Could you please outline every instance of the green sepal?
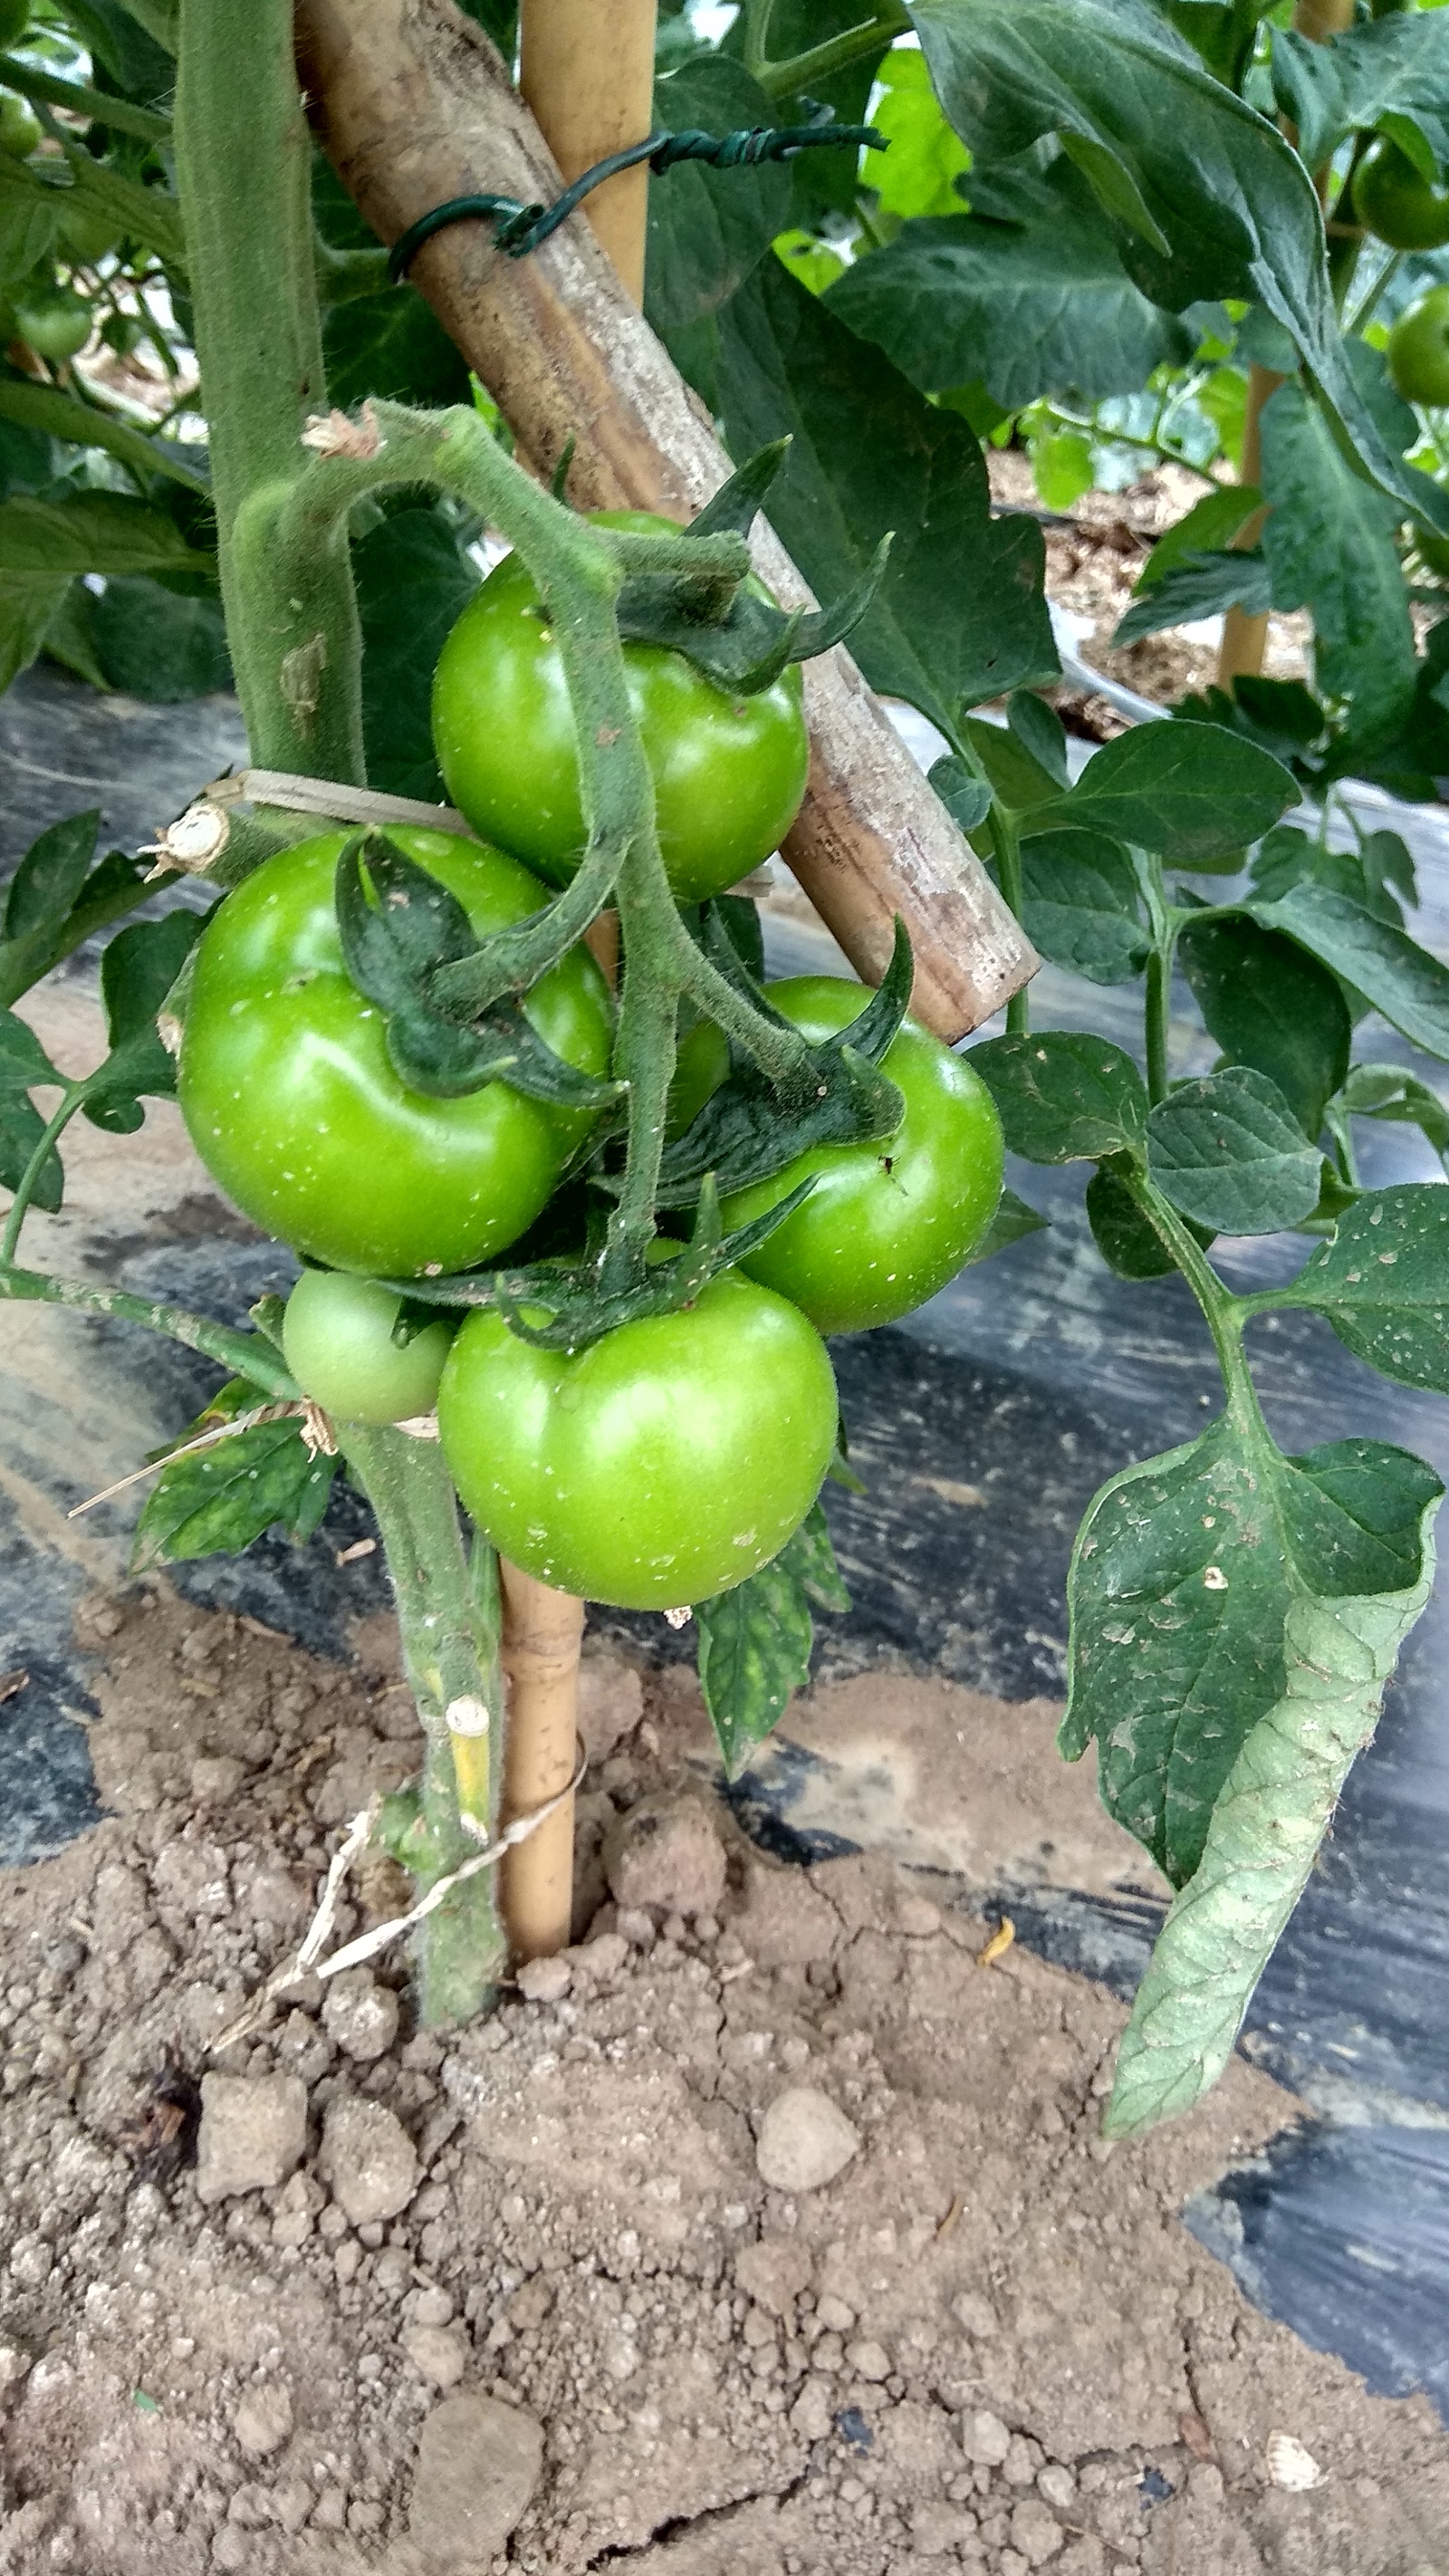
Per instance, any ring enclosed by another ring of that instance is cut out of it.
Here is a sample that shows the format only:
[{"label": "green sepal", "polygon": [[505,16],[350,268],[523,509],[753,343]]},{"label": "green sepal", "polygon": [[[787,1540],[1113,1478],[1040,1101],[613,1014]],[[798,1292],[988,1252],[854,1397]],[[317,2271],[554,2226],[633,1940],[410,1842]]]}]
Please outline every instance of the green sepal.
[{"label": "green sepal", "polygon": [[[695,1225],[689,1242],[670,1259],[650,1264],[622,1290],[602,1286],[607,1247],[603,1243],[582,1262],[547,1261],[510,1271],[476,1272],[380,1283],[424,1306],[496,1310],[518,1337],[538,1347],[575,1353],[628,1323],[676,1312],[692,1304],[711,1279],[749,1255],[802,1204],[815,1185],[809,1176],[775,1206],[728,1235],[722,1231],[718,1189],[709,1175],[700,1190]],[[549,1316],[546,1323],[532,1320],[539,1308]]]},{"label": "green sepal", "polygon": [[[620,633],[626,640],[650,643],[681,653],[720,687],[738,696],[754,696],[772,685],[790,663],[814,658],[845,638],[867,612],[883,577],[892,540],[886,535],[857,580],[831,605],[823,609],[783,611],[743,580],[723,600],[718,575],[634,573],[624,581],[615,607]],[[698,538],[747,534],[789,449],[788,438],[769,443],[737,471],[683,533]]]},{"label": "green sepal", "polygon": [[[692,1206],[708,1174],[726,1194],[777,1174],[813,1145],[883,1141],[898,1131],[905,1111],[901,1093],[879,1067],[903,1020],[914,976],[909,936],[898,919],[892,958],[881,984],[857,1019],[830,1039],[806,1048],[788,1099],[751,1060],[737,1058],[729,1078],[713,1093],[685,1133],[665,1148],[656,1202],[665,1209]],[[724,928],[706,921],[703,944],[717,967],[771,1022],[786,1025],[747,972]]]},{"label": "green sepal", "polygon": [[[619,1097],[620,1085],[582,1074],[548,1048],[516,1003],[500,999],[465,1023],[443,1016],[430,1000],[430,980],[441,967],[462,963],[481,948],[462,906],[450,891],[378,831],[351,838],[338,859],[334,894],[346,970],[359,991],[387,1013],[387,1048],[394,1070],[410,1088],[434,1098],[466,1096],[499,1079],[525,1095],[569,1108],[597,1109]],[[377,900],[369,900],[363,865]]]}]

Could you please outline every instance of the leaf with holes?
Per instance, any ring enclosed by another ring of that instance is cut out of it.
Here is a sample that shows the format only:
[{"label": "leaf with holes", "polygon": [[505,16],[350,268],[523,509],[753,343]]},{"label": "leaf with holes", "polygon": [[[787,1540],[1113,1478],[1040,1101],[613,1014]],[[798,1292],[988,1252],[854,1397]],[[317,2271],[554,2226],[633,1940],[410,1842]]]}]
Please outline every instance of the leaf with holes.
[{"label": "leaf with holes", "polygon": [[1344,1345],[1385,1376],[1420,1389],[1449,1394],[1449,1191],[1438,1184],[1408,1183],[1363,1195],[1340,1217],[1333,1238],[1311,1257],[1287,1293],[1287,1302],[1323,1313]]}]

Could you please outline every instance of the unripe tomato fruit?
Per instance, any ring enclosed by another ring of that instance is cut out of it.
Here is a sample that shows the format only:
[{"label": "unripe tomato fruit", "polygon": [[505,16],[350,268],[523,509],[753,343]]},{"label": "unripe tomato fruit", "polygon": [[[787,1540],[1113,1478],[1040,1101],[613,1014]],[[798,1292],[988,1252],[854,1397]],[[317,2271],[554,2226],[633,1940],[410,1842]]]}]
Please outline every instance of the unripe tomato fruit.
[{"label": "unripe tomato fruit", "polygon": [[[497,567],[466,607],[442,647],[433,687],[433,735],[449,797],[481,834],[514,852],[556,886],[575,874],[585,844],[574,725],[561,659],[528,569],[515,553]],[[679,654],[631,641],[623,646],[630,694],[654,782],[661,852],[678,900],[699,902],[734,885],[776,848],[800,809],[809,765],[799,666],[753,697],[731,697]],[[598,525],[673,532],[673,522],[642,512],[596,513]]]},{"label": "unripe tomato fruit", "polygon": [[[335,867],[348,835],[334,831],[277,854],[228,895],[198,942],[179,1065],[178,1096],[193,1144],[218,1183],[253,1221],[334,1269],[397,1276],[468,1267],[505,1248],[540,1214],[591,1117],[525,1097],[498,1080],[462,1098],[438,1099],[405,1087],[386,1052],[384,1014],[360,994],[346,975],[334,904]],[[500,929],[540,909],[545,891],[514,859],[454,835],[404,826],[389,837],[456,895],[480,935]],[[580,946],[546,975],[526,998],[527,1015],[552,1049],[581,1071],[608,1072],[613,1018],[607,986],[591,956]]]},{"label": "unripe tomato fruit", "polygon": [[83,266],[92,266],[116,247],[121,238],[121,227],[114,219],[92,208],[63,203],[59,218],[61,240],[69,256]]},{"label": "unripe tomato fruit", "polygon": [[[43,137],[43,129],[29,101],[12,92],[0,92],[0,150],[17,159],[25,159],[36,150]],[[9,49],[0,43],[0,51]]]},{"label": "unripe tomato fruit", "polygon": [[1405,400],[1431,407],[1449,405],[1449,284],[1434,287],[1399,319],[1390,335],[1387,351],[1388,369],[1395,388]]},{"label": "unripe tomato fruit", "polygon": [[331,1271],[307,1270],[299,1278],[287,1302],[282,1331],[283,1348],[289,1369],[304,1393],[338,1419],[376,1426],[402,1421],[431,1412],[452,1336],[447,1322],[427,1324],[401,1347],[391,1338],[402,1300],[378,1283]]},{"label": "unripe tomato fruit", "polygon": [[472,1312],[455,1337],[437,1400],[445,1456],[469,1515],[507,1559],[557,1589],[619,1607],[654,1611],[691,1604],[733,1587],[771,1559],[799,1525],[817,1494],[837,1436],[837,1399],[829,1359],[817,1334],[793,1305],[731,1272],[712,1280],[687,1310],[628,1323],[575,1355],[532,1347],[491,1311]]},{"label": "unripe tomato fruit", "polygon": [[[1004,1150],[1000,1121],[990,1094],[970,1064],[908,1018],[887,1051],[880,1068],[904,1094],[905,1116],[894,1136],[881,1142],[817,1146],[796,1157],[780,1174],[727,1196],[722,1211],[726,1228],[736,1228],[776,1204],[810,1174],[816,1177],[811,1196],[739,1265],[753,1278],[793,1300],[822,1333],[862,1330],[900,1319],[948,1284],[978,1247],[994,1215],[1002,1185]],[[767,986],[771,1003],[812,1042],[819,1042],[847,1027],[865,1005],[861,986],[845,980],[810,976]],[[684,1042],[683,1058],[705,1037],[702,1031]]]},{"label": "unripe tomato fruit", "polygon": [[57,363],[78,354],[91,335],[92,315],[89,304],[61,285],[23,287],[16,296],[14,306],[16,325],[20,337],[40,355]]},{"label": "unripe tomato fruit", "polygon": [[1449,189],[1427,180],[1404,152],[1388,138],[1381,138],[1369,151],[1356,174],[1352,194],[1354,211],[1359,221],[1389,247],[1399,250],[1428,250],[1449,243]]}]

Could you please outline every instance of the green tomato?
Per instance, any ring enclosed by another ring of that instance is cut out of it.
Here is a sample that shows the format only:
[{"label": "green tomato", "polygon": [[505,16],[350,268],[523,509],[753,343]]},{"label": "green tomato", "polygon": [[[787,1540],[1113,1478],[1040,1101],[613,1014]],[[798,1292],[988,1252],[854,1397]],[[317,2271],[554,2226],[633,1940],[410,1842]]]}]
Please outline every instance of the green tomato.
[{"label": "green tomato", "polygon": [[1358,169],[1353,186],[1353,206],[1359,222],[1392,249],[1424,251],[1449,243],[1449,189],[1427,180],[1404,152],[1389,139],[1381,138],[1371,149]]},{"label": "green tomato", "polygon": [[84,266],[92,266],[116,247],[121,238],[121,227],[114,219],[92,208],[63,203],[59,218],[61,241],[73,260]]},{"label": "green tomato", "polygon": [[1449,405],[1449,283],[1433,288],[1401,317],[1390,334],[1387,351],[1389,373],[1397,391],[1407,401],[1431,407]]},{"label": "green tomato", "polygon": [[402,1299],[376,1282],[330,1271],[305,1270],[288,1299],[281,1335],[287,1364],[304,1393],[340,1420],[383,1426],[431,1412],[452,1336],[449,1325],[441,1321],[427,1325],[401,1346],[392,1339]]},{"label": "green tomato", "polygon": [[[478,831],[516,853],[554,884],[565,884],[575,872],[585,844],[574,724],[560,655],[521,557],[509,555],[472,598],[443,645],[433,688],[433,734],[449,796]],[[799,668],[793,665],[768,690],[734,699],[680,655],[663,648],[631,642],[624,649],[631,698],[654,782],[660,845],[671,883],[680,901],[701,901],[734,885],[777,847],[799,809],[806,783],[808,751]],[[649,531],[669,530],[673,523],[644,512],[598,513],[598,524]]]},{"label": "green tomato", "polygon": [[[1003,1169],[1003,1131],[991,1096],[969,1063],[907,1018],[883,1059],[882,1069],[904,1094],[905,1116],[895,1135],[884,1142],[809,1148],[775,1176],[727,1196],[722,1211],[726,1228],[736,1228],[775,1205],[809,1175],[816,1178],[811,1195],[741,1266],[749,1275],[797,1303],[822,1333],[861,1330],[897,1320],[948,1284],[981,1243],[1000,1199]],[[861,986],[841,979],[810,977],[770,985],[769,999],[807,1038],[819,1042],[847,1027],[865,1005]],[[680,1052],[686,1079],[714,1032],[693,1031]]]},{"label": "green tomato", "polygon": [[18,159],[28,158],[37,148],[43,137],[43,128],[29,101],[12,92],[0,92],[0,151]]},{"label": "green tomato", "polygon": [[20,337],[41,356],[58,363],[75,355],[84,347],[92,332],[92,313],[89,303],[60,285],[26,285],[15,298],[16,325]]},{"label": "green tomato", "polygon": [[473,1311],[457,1333],[444,1371],[438,1406],[445,1456],[468,1513],[508,1560],[557,1589],[616,1606],[650,1611],[684,1606],[730,1589],[771,1559],[799,1525],[818,1492],[837,1437],[837,1399],[829,1359],[817,1334],[793,1305],[731,1272],[714,1279],[685,1311],[630,1323],[576,1354],[540,1349],[516,1337],[493,1312]]},{"label": "green tomato", "polygon": [[[384,1017],[346,977],[334,903],[335,867],[348,835],[334,831],[276,855],[242,882],[217,910],[197,947],[179,1066],[179,1100],[193,1142],[217,1182],[254,1221],[333,1269],[400,1276],[469,1267],[505,1248],[540,1214],[592,1118],[526,1097],[499,1080],[461,1098],[437,1099],[404,1086],[387,1054]],[[451,834],[407,827],[389,835],[459,899],[480,936],[507,926],[540,909],[545,891],[514,859]],[[607,985],[582,947],[572,950],[527,996],[527,1015],[549,1045],[577,1069],[600,1076],[609,1070],[613,1018]]]}]

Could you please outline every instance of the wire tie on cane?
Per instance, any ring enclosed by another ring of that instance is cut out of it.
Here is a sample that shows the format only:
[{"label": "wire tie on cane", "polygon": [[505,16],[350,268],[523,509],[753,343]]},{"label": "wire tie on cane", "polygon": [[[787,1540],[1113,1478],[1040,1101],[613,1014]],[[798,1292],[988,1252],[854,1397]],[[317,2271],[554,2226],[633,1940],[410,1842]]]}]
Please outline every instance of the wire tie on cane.
[{"label": "wire tie on cane", "polygon": [[482,218],[496,221],[495,246],[512,258],[522,258],[542,245],[567,219],[591,191],[618,174],[646,162],[657,176],[684,162],[699,161],[724,170],[790,160],[803,150],[823,146],[887,150],[889,139],[873,126],[837,126],[829,109],[821,109],[805,125],[740,129],[718,138],[699,130],[660,130],[590,166],[551,203],[529,202],[491,192],[453,198],[428,211],[402,233],[389,255],[388,270],[392,283],[400,282],[419,249],[439,231],[463,219]]}]

